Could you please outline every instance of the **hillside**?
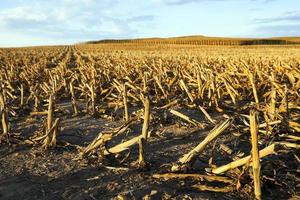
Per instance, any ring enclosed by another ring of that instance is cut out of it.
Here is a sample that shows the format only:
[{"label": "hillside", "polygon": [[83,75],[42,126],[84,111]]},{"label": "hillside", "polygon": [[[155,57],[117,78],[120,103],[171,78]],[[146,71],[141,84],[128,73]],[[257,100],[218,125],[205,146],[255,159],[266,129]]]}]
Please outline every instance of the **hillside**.
[{"label": "hillside", "polygon": [[192,36],[183,36],[179,37],[161,38],[151,38],[129,39],[110,39],[95,41],[91,41],[87,42],[88,44],[109,43],[139,43],[160,44],[180,44],[203,45],[283,45],[296,44],[300,44],[300,37],[285,37],[263,38],[237,38],[215,37],[210,37],[199,35]]}]

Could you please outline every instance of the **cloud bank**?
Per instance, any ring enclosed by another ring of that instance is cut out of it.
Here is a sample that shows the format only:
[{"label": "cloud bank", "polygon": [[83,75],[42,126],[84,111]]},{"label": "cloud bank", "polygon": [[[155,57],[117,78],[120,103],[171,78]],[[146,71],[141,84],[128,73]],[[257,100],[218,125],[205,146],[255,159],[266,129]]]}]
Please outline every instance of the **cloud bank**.
[{"label": "cloud bank", "polygon": [[22,37],[36,36],[37,41],[32,43],[40,43],[40,41],[44,39],[44,44],[68,43],[105,38],[137,37],[140,32],[138,28],[140,23],[144,23],[146,24],[154,20],[154,16],[150,15],[136,15],[133,13],[119,13],[114,10],[114,7],[120,2],[117,0],[105,0],[100,3],[94,0],[66,0],[62,1],[33,1],[33,5],[20,5],[12,8],[0,9],[0,29],[2,30],[2,34],[11,34],[12,40],[14,36],[17,40]]}]

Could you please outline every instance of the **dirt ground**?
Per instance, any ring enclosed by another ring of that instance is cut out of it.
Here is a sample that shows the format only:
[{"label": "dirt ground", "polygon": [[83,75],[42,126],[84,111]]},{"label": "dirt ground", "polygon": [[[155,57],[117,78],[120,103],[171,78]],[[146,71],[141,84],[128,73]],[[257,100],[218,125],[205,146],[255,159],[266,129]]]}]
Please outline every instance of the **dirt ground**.
[{"label": "dirt ground", "polygon": [[[202,141],[212,127],[199,131],[193,131],[193,127],[176,125],[176,117],[162,127],[158,124],[150,124],[151,136],[146,147],[146,160],[149,165],[142,169],[137,168],[138,150],[138,145],[133,146],[130,150],[115,156],[108,156],[101,159],[95,158],[78,160],[79,152],[78,147],[85,147],[102,131],[119,126],[123,121],[117,117],[115,121],[83,114],[71,118],[69,112],[63,112],[58,115],[62,120],[60,125],[61,131],[57,138],[58,146],[53,149],[43,151],[38,146],[34,146],[24,143],[22,138],[26,139],[42,129],[42,123],[45,117],[28,117],[18,118],[12,123],[11,132],[14,136],[10,144],[0,145],[0,199],[6,200],[21,199],[27,200],[38,199],[52,200],[59,199],[86,200],[105,199],[219,199],[245,199],[254,198],[246,193],[252,184],[251,179],[247,176],[241,182],[241,190],[229,193],[221,193],[193,190],[190,185],[200,182],[191,179],[181,180],[158,180],[151,176],[156,173],[165,173],[170,171],[171,164],[177,161],[179,157],[186,153]],[[295,159],[294,155],[300,156],[300,151],[294,151],[271,156],[263,160],[262,165],[263,199],[300,199],[300,169],[299,164]],[[247,156],[251,148],[249,140],[249,135],[225,132],[206,148],[204,153],[200,155],[193,168],[189,173],[205,174],[205,168],[209,167],[209,158],[213,157],[212,163],[218,166],[232,161],[231,157],[217,148],[222,142],[233,149],[233,155],[237,155],[242,152]],[[112,140],[108,145],[110,146],[129,139],[139,134],[141,130],[141,122],[123,134]],[[203,116],[197,111],[187,112],[198,120],[203,120]],[[71,109],[69,104],[62,104],[65,110]],[[213,118],[222,120],[223,116],[217,114]]]}]

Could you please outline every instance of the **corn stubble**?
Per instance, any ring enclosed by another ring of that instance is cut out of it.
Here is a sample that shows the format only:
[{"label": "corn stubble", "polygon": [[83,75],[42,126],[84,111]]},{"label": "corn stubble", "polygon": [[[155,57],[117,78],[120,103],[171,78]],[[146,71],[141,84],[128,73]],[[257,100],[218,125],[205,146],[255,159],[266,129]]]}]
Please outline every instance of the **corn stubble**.
[{"label": "corn stubble", "polygon": [[[198,145],[189,149],[181,149],[182,154],[175,163],[168,163],[171,167],[166,174],[153,174],[153,178],[166,181],[170,179],[193,179],[195,183],[190,186],[193,190],[230,193],[242,191],[238,178],[245,174],[237,169],[252,167],[253,187],[251,195],[260,200],[264,195],[264,173],[262,169],[269,155],[281,152],[288,152],[295,155],[299,145],[300,75],[299,60],[284,54],[274,47],[257,47],[248,50],[250,54],[244,54],[244,48],[208,47],[200,50],[195,46],[190,47],[174,45],[160,46],[141,44],[137,47],[133,44],[100,44],[98,45],[81,45],[66,47],[45,47],[11,50],[0,50],[0,56],[4,64],[0,69],[0,106],[1,126],[0,139],[3,144],[10,141],[14,136],[10,129],[10,125],[26,109],[31,111],[28,117],[42,117],[45,121],[43,129],[26,140],[44,149],[55,148],[62,141],[57,141],[61,120],[57,106],[63,101],[68,101],[72,108],[72,112],[67,113],[68,117],[88,114],[94,117],[100,117],[115,120],[108,114],[121,109],[123,114],[121,125],[115,129],[100,132],[88,146],[79,148],[79,161],[96,155],[104,158],[109,155],[118,155],[126,151],[133,151],[134,144],[139,148],[137,162],[139,168],[145,168],[150,162],[148,155],[157,153],[148,150],[152,140],[156,137],[151,130],[161,126],[167,126],[170,121],[180,127],[196,128],[193,134],[200,133],[203,137],[197,141]],[[201,157],[207,156],[205,152],[212,148],[216,151],[214,143],[220,145],[220,149],[225,151],[228,159],[232,159],[237,151],[247,151],[249,155],[240,157],[224,165],[213,164],[213,155],[209,160],[209,167],[193,168],[195,162]],[[226,144],[218,139],[237,132],[247,137],[252,150],[234,149],[232,144]],[[112,146],[110,142],[139,124],[143,127],[136,136],[129,136],[126,140]],[[13,58],[22,59],[24,66],[17,65]],[[264,57],[264,48],[270,53],[269,57]],[[221,183],[217,186],[208,184],[212,182]],[[132,108],[143,108],[132,113]],[[85,102],[85,109],[78,105]],[[196,112],[196,116],[190,115],[191,111]],[[186,48],[185,53],[179,48]],[[162,117],[162,113],[166,114],[167,118]],[[36,60],[31,59],[34,54]],[[39,48],[45,53],[40,53]],[[298,51],[294,49],[287,51]]]}]

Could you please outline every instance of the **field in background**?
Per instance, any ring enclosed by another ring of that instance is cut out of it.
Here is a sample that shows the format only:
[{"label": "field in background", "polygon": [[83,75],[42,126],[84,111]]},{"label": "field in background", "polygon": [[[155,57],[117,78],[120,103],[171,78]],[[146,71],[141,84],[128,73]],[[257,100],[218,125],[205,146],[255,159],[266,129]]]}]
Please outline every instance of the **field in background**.
[{"label": "field in background", "polygon": [[230,46],[206,46],[215,44],[226,45],[226,39],[208,43],[177,38],[166,43],[155,39],[147,42],[118,42],[67,46],[0,49],[0,111],[1,116],[0,131],[0,199],[15,199],[21,196],[25,199],[201,199],[245,199],[254,198],[285,199],[300,198],[299,188],[300,184],[300,150],[300,49],[298,45],[276,45],[244,46],[238,41],[230,41]]},{"label": "field in background", "polygon": [[107,40],[91,41],[86,43],[93,44],[107,44],[105,43],[112,44],[110,43],[133,44],[162,45],[174,44],[179,45],[195,45],[200,46],[198,45],[225,46],[236,46],[267,45],[295,45],[300,44],[300,37],[287,37],[265,38],[234,38],[214,37],[210,37],[198,35],[193,36],[174,37],[168,38],[151,38],[129,39]]}]

